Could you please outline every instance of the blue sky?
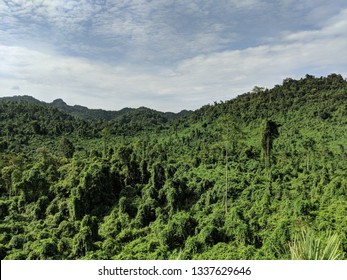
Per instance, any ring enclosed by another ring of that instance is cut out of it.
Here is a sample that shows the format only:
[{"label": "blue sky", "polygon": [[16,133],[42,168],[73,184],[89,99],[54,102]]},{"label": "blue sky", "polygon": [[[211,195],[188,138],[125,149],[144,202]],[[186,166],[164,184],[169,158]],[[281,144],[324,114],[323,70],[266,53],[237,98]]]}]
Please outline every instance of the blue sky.
[{"label": "blue sky", "polygon": [[0,96],[31,95],[43,101],[50,102],[57,98],[63,98],[69,105],[78,104],[93,108],[116,110],[126,107],[144,106],[159,110],[176,112],[185,109],[195,109],[215,101],[227,100],[249,91],[256,85],[270,88],[288,77],[299,78],[307,74],[322,76],[337,72],[347,78],[347,1],[343,0],[294,0],[200,0],[156,0],[125,0],[117,1],[95,0],[0,0]]}]

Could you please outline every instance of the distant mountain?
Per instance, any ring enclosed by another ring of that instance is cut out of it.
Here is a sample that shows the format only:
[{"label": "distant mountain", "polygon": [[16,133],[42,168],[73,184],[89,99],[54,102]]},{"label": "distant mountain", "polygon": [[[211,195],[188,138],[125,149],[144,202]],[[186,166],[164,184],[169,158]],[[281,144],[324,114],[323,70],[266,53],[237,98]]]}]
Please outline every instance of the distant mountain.
[{"label": "distant mountain", "polygon": [[50,103],[43,102],[36,99],[30,96],[25,95],[21,96],[6,97],[0,98],[0,103],[1,101],[18,102],[26,102],[41,105],[49,106],[80,119],[87,120],[100,120],[98,121],[107,120],[105,121],[115,120],[125,116],[127,118],[131,118],[135,115],[139,117],[139,115],[143,114],[152,115],[157,115],[157,117],[162,119],[166,122],[172,119],[190,114],[193,111],[183,110],[178,113],[166,112],[162,112],[150,109],[145,107],[141,107],[136,109],[132,108],[124,108],[118,111],[111,111],[100,109],[90,109],[84,106],[78,105],[71,106],[66,103],[63,99],[57,99]]},{"label": "distant mountain", "polygon": [[62,99],[57,99],[50,103],[51,106],[60,110],[64,112],[72,115],[78,118],[85,119],[92,119],[107,120],[111,120],[115,118],[121,114],[121,111],[108,111],[100,109],[90,109],[86,107],[78,105],[71,106],[66,104]]},{"label": "distant mountain", "polygon": [[43,102],[38,100],[31,96],[25,95],[19,96],[15,95],[17,96],[5,97],[1,97],[0,99],[0,103],[1,101],[10,102],[26,102],[36,104],[47,104]]},{"label": "distant mountain", "polygon": [[138,109],[130,108],[124,108],[118,111],[112,111],[100,109],[90,109],[86,107],[78,105],[71,106],[66,104],[62,99],[57,99],[50,103],[51,106],[60,110],[64,112],[72,115],[78,118],[84,119],[105,120],[110,121],[122,117],[126,115],[132,117],[132,115],[139,115],[138,112],[145,112],[158,115],[167,121],[183,115],[188,115],[191,111],[184,110],[179,113],[163,112],[158,111],[144,107],[136,108]]}]

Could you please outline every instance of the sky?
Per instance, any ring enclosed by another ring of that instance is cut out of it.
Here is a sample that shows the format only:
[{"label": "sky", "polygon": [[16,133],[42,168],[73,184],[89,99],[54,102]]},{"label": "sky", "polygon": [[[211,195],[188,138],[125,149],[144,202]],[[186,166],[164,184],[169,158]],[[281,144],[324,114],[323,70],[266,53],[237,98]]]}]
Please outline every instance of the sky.
[{"label": "sky", "polygon": [[206,104],[228,100],[251,90],[256,86],[271,88],[288,77],[297,79],[309,74],[318,77],[336,73],[347,78],[347,0],[341,0],[194,0],[75,0],[0,0],[0,96],[29,95],[46,102],[61,98],[70,105],[78,105],[109,110],[119,110],[125,107],[135,108],[143,106],[162,111],[177,112],[184,109],[195,110]]}]

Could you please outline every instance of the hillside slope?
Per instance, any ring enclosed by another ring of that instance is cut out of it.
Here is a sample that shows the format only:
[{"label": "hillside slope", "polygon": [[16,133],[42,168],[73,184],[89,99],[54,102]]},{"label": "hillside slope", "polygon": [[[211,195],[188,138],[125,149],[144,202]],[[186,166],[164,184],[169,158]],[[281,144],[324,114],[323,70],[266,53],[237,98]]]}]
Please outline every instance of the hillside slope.
[{"label": "hillside slope", "polygon": [[[308,75],[300,80],[287,79],[272,89],[260,90],[242,95],[235,99],[212,105],[207,105],[186,116],[150,129],[142,129],[139,123],[111,121],[106,124],[88,122],[87,135],[64,130],[56,136],[49,128],[45,135],[37,135],[27,131],[15,131],[11,137],[18,139],[29,139],[25,148],[9,148],[8,136],[2,124],[0,165],[1,169],[0,186],[0,257],[7,259],[268,259],[289,259],[299,255],[303,258],[310,258],[304,250],[302,235],[315,240],[317,255],[324,259],[345,259],[347,251],[347,82],[339,75],[333,74],[326,77],[317,78]],[[10,119],[2,115],[1,124],[23,123],[22,108],[18,107]],[[336,245],[336,251],[327,250]],[[124,133],[131,128],[134,133]],[[41,123],[40,116],[34,116]]]},{"label": "hillside slope", "polygon": [[[94,126],[94,132],[99,131],[105,126],[112,127],[111,134],[134,135],[140,131],[151,130],[160,130],[171,122],[186,116],[190,115],[193,111],[183,110],[178,113],[156,111],[145,107],[135,108],[124,108],[118,111],[108,111],[100,109],[90,109],[86,107],[78,105],[71,106],[66,104],[62,99],[57,99],[50,103],[46,103],[38,100],[30,96],[14,96],[12,97],[4,97],[0,98],[0,104],[8,104],[3,106],[4,114],[8,114],[4,111],[11,111],[12,107],[16,104],[21,107],[21,115],[25,114],[25,116],[30,120],[33,118],[31,113],[35,110],[40,112],[42,108],[46,115],[47,120],[53,119],[53,122],[59,119],[62,120],[67,116],[71,118],[76,118],[76,123],[80,122],[81,123],[92,122]],[[62,117],[51,116],[52,111],[56,115],[58,111],[62,113]],[[16,112],[18,108],[13,108]],[[86,128],[84,125],[83,127],[84,131]],[[21,127],[17,129],[22,131]],[[50,129],[51,133],[54,129]]]}]

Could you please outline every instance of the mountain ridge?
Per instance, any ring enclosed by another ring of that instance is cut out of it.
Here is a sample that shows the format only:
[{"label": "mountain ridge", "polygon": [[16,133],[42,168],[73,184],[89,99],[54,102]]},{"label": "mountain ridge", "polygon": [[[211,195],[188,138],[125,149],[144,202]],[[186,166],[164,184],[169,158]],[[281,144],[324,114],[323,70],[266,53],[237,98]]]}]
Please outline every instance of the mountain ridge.
[{"label": "mountain ridge", "polygon": [[137,108],[126,107],[118,110],[91,109],[85,106],[79,105],[68,105],[62,98],[58,98],[50,102],[45,102],[37,99],[29,95],[15,95],[13,96],[0,97],[0,101],[28,102],[35,104],[49,106],[57,109],[63,112],[84,120],[104,120],[109,121],[114,120],[123,116],[129,114],[140,111],[145,111],[154,113],[162,116],[168,120],[192,113],[194,111],[188,110],[183,110],[177,113],[169,112],[165,112],[159,111],[142,106]]}]

